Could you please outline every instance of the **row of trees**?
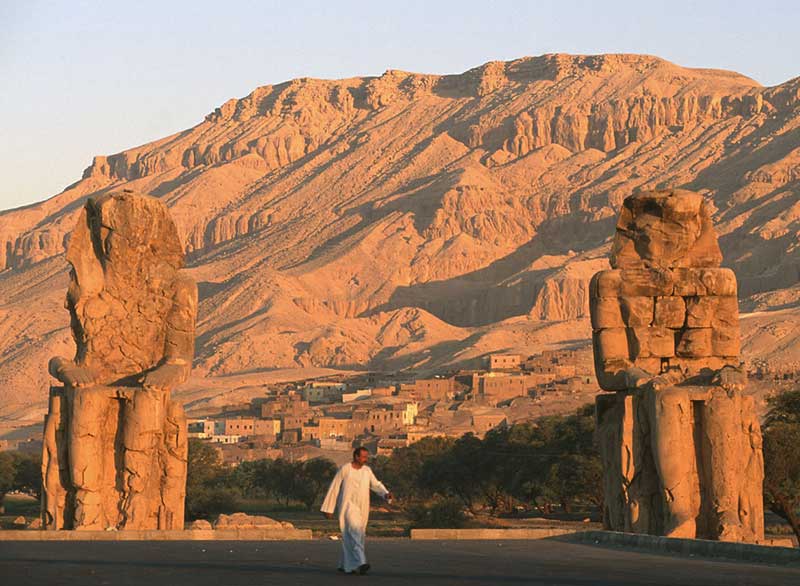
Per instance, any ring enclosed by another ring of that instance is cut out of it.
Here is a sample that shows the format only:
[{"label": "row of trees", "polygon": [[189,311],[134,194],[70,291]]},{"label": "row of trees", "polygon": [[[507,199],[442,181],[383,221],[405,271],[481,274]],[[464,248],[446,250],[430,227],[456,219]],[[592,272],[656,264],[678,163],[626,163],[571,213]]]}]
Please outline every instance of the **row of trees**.
[{"label": "row of trees", "polygon": [[293,462],[283,459],[265,459],[242,463],[233,468],[222,465],[217,450],[210,445],[199,440],[190,440],[187,485],[187,513],[190,518],[208,517],[217,513],[235,511],[239,499],[271,499],[286,507],[296,502],[310,509],[320,500],[336,472],[336,465],[328,459],[317,458],[301,462]]},{"label": "row of trees", "polygon": [[378,458],[373,467],[400,499],[418,506],[428,502],[440,505],[445,499],[456,499],[464,509],[474,514],[484,511],[492,515],[512,512],[516,505],[529,505],[549,514],[556,505],[566,512],[600,506],[602,502],[601,463],[593,441],[594,425],[593,406],[587,406],[573,415],[542,418],[535,423],[527,423],[498,428],[489,432],[482,440],[470,434],[454,440],[446,438],[427,438],[407,448],[396,450],[391,458]]},{"label": "row of trees", "polygon": [[[458,439],[428,438],[395,452],[391,457],[379,457],[371,464],[377,475],[385,481],[409,512],[430,516],[432,507],[439,511],[466,510],[473,514],[486,511],[491,515],[509,513],[519,504],[531,505],[548,514],[556,505],[566,512],[600,506],[602,502],[601,464],[593,442],[594,424],[593,406],[588,406],[573,415],[542,418],[536,422],[503,427],[490,431],[482,440],[469,433]],[[212,446],[194,439],[190,442],[187,492],[187,511],[190,519],[235,509],[238,499],[271,499],[284,506],[301,504],[310,510],[320,501],[337,469],[331,461],[321,458],[300,462],[266,459],[242,463],[234,468],[222,466],[217,452]]]}]

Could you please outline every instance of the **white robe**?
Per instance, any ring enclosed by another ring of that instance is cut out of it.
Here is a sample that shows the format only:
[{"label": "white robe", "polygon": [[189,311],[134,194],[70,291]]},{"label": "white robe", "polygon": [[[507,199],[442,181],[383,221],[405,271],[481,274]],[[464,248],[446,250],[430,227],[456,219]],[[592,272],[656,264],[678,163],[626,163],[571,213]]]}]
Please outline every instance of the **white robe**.
[{"label": "white robe", "polygon": [[321,512],[332,514],[337,509],[342,538],[343,551],[340,566],[348,573],[366,563],[365,548],[364,544],[370,505],[369,490],[384,498],[389,492],[386,488],[375,476],[367,464],[358,469],[353,468],[352,463],[347,463],[339,469],[331,484],[321,508]]}]

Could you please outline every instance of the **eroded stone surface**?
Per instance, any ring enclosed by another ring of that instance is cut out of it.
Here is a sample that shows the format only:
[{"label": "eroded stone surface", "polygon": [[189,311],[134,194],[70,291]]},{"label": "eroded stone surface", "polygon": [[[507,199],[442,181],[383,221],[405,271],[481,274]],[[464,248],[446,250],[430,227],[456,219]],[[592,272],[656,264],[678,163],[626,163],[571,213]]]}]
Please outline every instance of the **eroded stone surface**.
[{"label": "eroded stone surface", "polygon": [[180,405],[170,400],[170,390],[188,377],[193,354],[197,293],[195,282],[180,272],[183,254],[175,225],[162,201],[123,190],[88,200],[73,231],[66,257],[72,268],[66,304],[77,349],[74,360],[56,357],[50,361],[49,370],[64,386],[51,388],[49,411],[45,421],[43,464],[43,522],[46,529],[183,529],[187,444],[185,413]]},{"label": "eroded stone surface", "polygon": [[708,211],[701,195],[680,190],[641,193],[626,199],[621,210],[611,256],[612,270],[597,272],[590,287],[595,365],[599,385],[617,394],[597,398],[598,436],[604,468],[605,495],[604,522],[609,529],[683,537],[755,542],[763,540],[763,526],[761,434],[752,399],[744,393],[745,378],[740,369],[740,346],[736,279],[731,270],[720,268],[721,256]]},{"label": "eroded stone surface", "polygon": [[295,529],[292,523],[275,520],[266,516],[250,515],[241,512],[230,514],[220,514],[214,525],[214,529],[265,529],[274,528]]}]

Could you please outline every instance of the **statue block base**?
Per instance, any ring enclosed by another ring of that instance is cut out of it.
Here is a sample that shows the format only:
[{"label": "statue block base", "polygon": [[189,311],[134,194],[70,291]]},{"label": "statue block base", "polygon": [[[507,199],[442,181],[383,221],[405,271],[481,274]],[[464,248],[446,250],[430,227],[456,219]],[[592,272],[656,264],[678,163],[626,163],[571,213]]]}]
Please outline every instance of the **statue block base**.
[{"label": "statue block base", "polygon": [[604,527],[609,530],[677,537],[758,543],[764,540],[762,486],[764,473],[760,429],[752,397],[720,387],[679,385],[660,389],[645,388],[598,396],[596,402],[597,434],[604,471]]},{"label": "statue block base", "polygon": [[170,400],[168,392],[132,387],[98,385],[84,388],[51,387],[49,405],[44,427],[42,520],[44,529],[106,530],[111,529],[163,530],[183,528],[188,443],[186,420],[182,405]]}]

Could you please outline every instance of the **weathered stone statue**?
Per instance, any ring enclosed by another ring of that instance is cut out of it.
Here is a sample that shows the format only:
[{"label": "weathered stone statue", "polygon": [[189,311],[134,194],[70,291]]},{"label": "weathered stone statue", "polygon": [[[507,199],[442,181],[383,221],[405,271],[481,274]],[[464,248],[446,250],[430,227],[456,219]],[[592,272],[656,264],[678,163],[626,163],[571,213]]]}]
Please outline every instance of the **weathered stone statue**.
[{"label": "weathered stone statue", "polygon": [[608,529],[669,536],[753,542],[763,540],[763,464],[760,429],[752,398],[745,393],[746,377],[740,367],[737,286],[733,271],[719,267],[722,258],[708,209],[701,195],[686,190],[642,192],[623,201],[611,254],[611,270],[598,272],[591,281],[590,300],[596,373],[601,389],[617,392],[597,398],[597,431],[604,468],[604,524]]},{"label": "weathered stone statue", "polygon": [[157,199],[124,191],[88,200],[68,244],[67,259],[72,266],[66,304],[77,349],[74,360],[58,357],[51,359],[48,370],[65,386],[51,388],[49,412],[45,420],[43,466],[43,524],[46,529],[183,529],[188,435],[183,407],[170,400],[170,389],[185,381],[190,371],[193,353],[197,297],[196,283],[180,271],[183,255],[177,231],[165,205]]}]

